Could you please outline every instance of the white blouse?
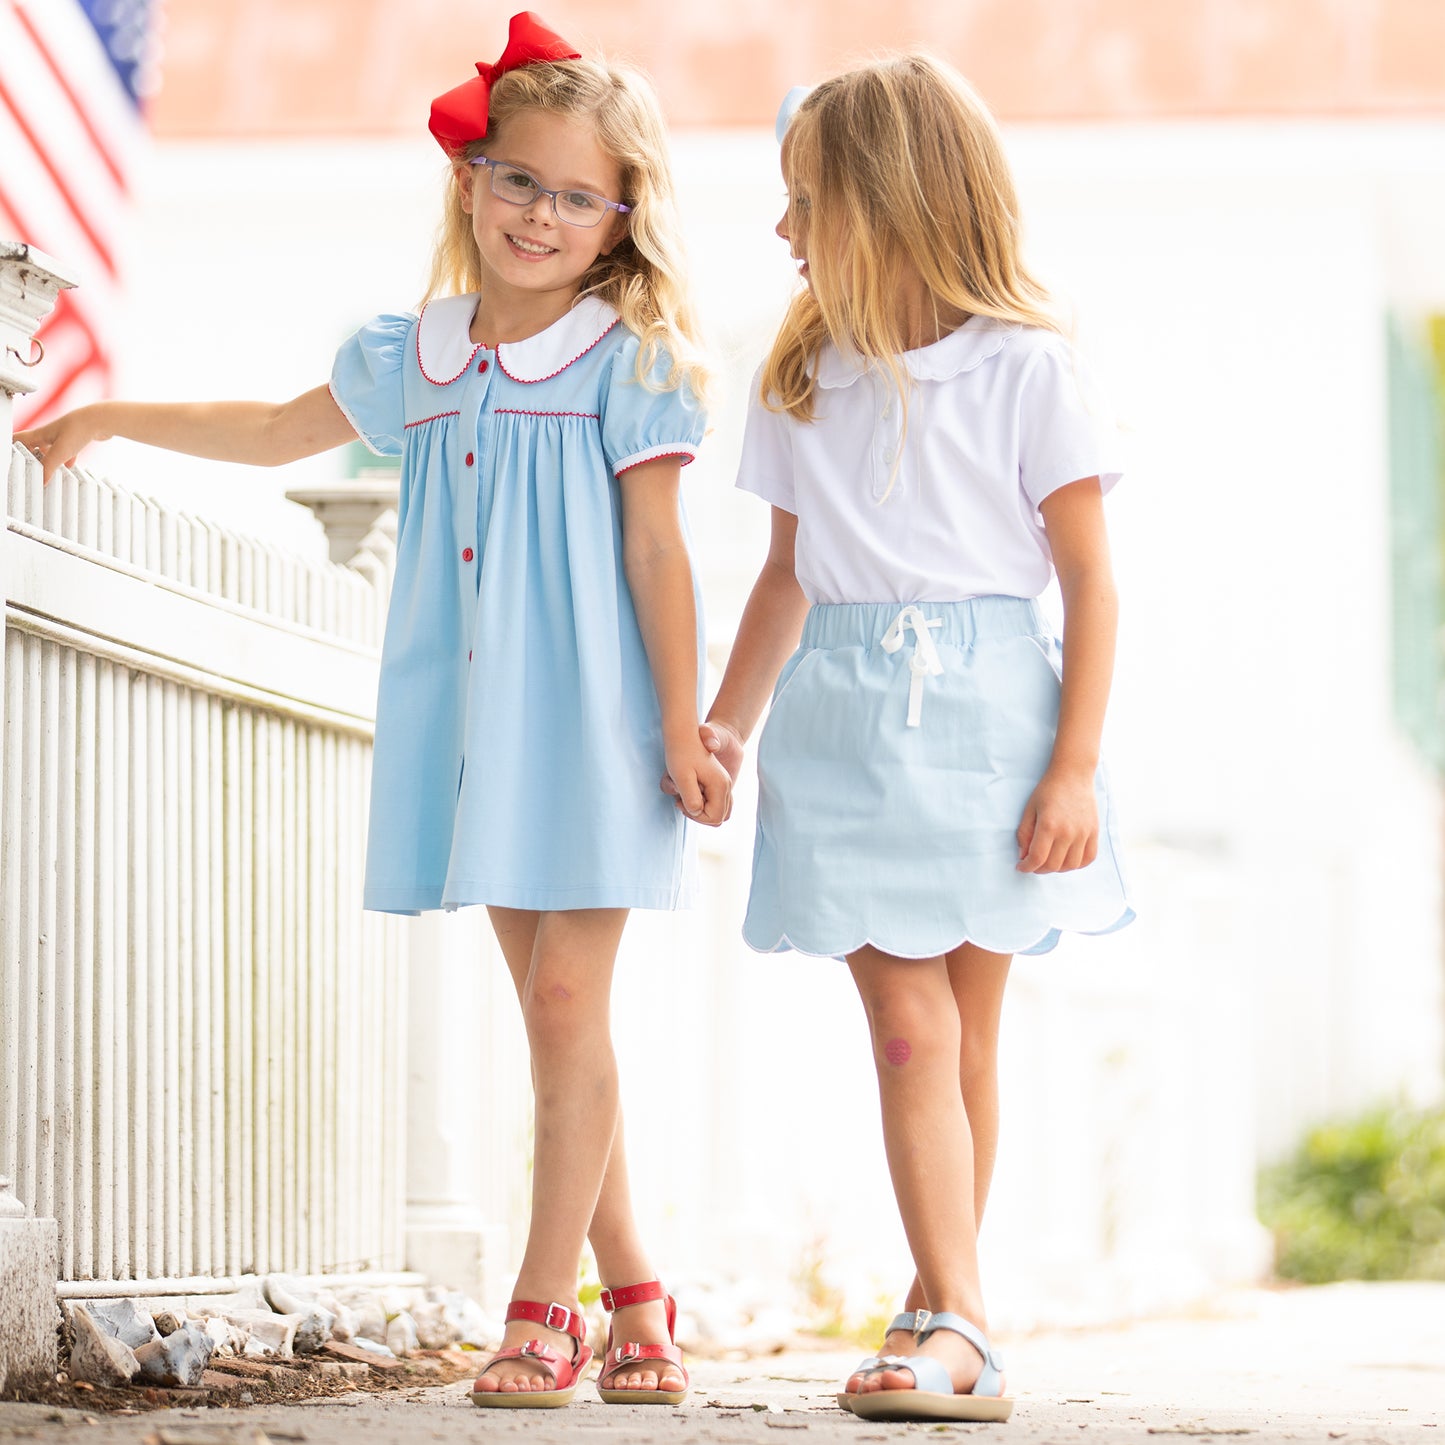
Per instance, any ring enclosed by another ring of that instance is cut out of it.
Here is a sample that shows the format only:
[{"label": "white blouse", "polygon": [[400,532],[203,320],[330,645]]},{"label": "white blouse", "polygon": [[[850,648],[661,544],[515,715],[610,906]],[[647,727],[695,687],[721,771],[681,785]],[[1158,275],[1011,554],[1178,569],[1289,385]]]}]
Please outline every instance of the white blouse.
[{"label": "white blouse", "polygon": [[975,316],[942,340],[898,358],[911,382],[906,413],[889,375],[826,344],[816,363],[815,420],[805,423],[763,408],[754,383],[737,485],[798,516],[795,574],[810,603],[954,601],[982,595],[1037,596],[1049,585],[1053,566],[1038,506],[1050,493],[1073,481],[1098,475],[1106,492],[1120,477],[1118,430],[1066,339],[1047,330]]}]

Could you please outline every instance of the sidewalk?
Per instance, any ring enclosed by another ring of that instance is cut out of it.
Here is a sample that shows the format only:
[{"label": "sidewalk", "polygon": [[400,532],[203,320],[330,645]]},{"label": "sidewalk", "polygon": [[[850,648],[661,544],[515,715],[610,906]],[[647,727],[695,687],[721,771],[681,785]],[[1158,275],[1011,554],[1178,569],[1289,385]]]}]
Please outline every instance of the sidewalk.
[{"label": "sidewalk", "polygon": [[1007,1445],[1057,1445],[1069,1441],[1152,1443],[1156,1437],[1250,1437],[1249,1445],[1280,1441],[1431,1442],[1437,1429],[1445,1445],[1445,1284],[1348,1284],[1279,1293],[1254,1291],[1228,1296],[1198,1315],[1108,1329],[1001,1339],[1017,1404],[1010,1424],[986,1426],[899,1425],[863,1421],[837,1409],[832,1395],[859,1354],[796,1353],[743,1362],[696,1361],[692,1396],[680,1408],[604,1407],[585,1383],[572,1407],[553,1411],[479,1412],[468,1403],[466,1384],[255,1409],[165,1411],[130,1417],[95,1416],[38,1405],[0,1404],[0,1440],[83,1441],[92,1445],[247,1445],[304,1440],[312,1445],[397,1445],[436,1440],[516,1440],[551,1445],[608,1441],[692,1445],[734,1442],[813,1445],[975,1435]]}]

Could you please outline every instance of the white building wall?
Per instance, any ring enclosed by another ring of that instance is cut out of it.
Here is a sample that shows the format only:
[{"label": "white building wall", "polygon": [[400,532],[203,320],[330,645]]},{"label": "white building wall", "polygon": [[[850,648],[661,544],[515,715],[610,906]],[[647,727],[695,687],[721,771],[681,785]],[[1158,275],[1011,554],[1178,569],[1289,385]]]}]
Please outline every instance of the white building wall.
[{"label": "white building wall", "polygon": [[[1155,1307],[1259,1266],[1251,1202],[1256,1161],[1279,1156],[1312,1120],[1395,1096],[1438,1097],[1442,1051],[1439,793],[1390,719],[1384,325],[1389,310],[1445,309],[1445,125],[1213,125],[1014,128],[1009,132],[1035,268],[1076,304],[1080,337],[1107,375],[1133,440],[1133,469],[1109,505],[1125,614],[1108,744],[1142,916],[1131,930],[1018,963],[1005,1019],[1004,1142],[985,1240],[999,1323]],[[669,1279],[715,1271],[788,1275],[813,1240],[858,1310],[905,1283],[906,1251],[893,1218],[861,1013],[841,968],[749,954],[737,942],[750,844],[746,799],[728,832],[709,840],[711,895],[698,916],[633,920],[615,1006],[639,1205]],[[131,396],[289,395],[323,381],[340,337],[375,311],[412,305],[423,279],[443,165],[424,137],[413,144],[159,148],[141,181],[134,267],[138,343],[124,360],[124,390]],[[676,152],[703,303],[724,360],[714,436],[687,481],[717,663],[765,546],[766,508],[730,489],[747,383],[793,280],[784,246],[770,233],[783,199],[772,139],[753,132],[680,136]],[[475,1051],[452,1048],[449,1093],[477,1131],[517,1108],[520,1029],[492,980],[479,992],[465,970],[501,968],[479,928],[460,925],[446,967],[412,998],[413,1044],[420,1010],[491,999]],[[198,509],[319,549],[319,531],[280,494],[338,466],[328,457],[282,473],[249,475],[113,444],[108,469]],[[500,1250],[516,1257],[524,1201],[493,1145],[465,1131],[433,1142],[424,1195],[512,1229]],[[486,1270],[489,1291],[505,1290],[506,1265]]]}]

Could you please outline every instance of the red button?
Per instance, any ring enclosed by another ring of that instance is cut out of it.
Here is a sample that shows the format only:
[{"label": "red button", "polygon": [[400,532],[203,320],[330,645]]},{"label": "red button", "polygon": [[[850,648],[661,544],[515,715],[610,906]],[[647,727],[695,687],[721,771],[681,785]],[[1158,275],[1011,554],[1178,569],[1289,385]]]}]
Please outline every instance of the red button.
[{"label": "red button", "polygon": [[464,562],[469,563],[473,561],[474,557],[474,552],[472,548],[468,547],[462,551],[462,558]]},{"label": "red button", "polygon": [[478,373],[485,373],[489,367],[489,361],[484,358],[479,362],[478,369]]},{"label": "red button", "polygon": [[465,465],[471,467],[474,463],[474,455],[472,452],[468,452],[465,457]]}]

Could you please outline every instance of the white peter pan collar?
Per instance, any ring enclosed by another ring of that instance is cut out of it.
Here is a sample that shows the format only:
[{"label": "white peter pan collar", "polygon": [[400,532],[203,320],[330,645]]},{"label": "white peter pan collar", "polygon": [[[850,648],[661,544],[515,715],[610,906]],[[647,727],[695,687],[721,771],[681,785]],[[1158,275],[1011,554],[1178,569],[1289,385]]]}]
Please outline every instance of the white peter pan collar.
[{"label": "white peter pan collar", "polygon": [[[943,381],[973,369],[1002,350],[1009,337],[1021,329],[1019,323],[974,315],[955,331],[929,346],[899,354],[898,361],[913,378],[920,381]],[[822,388],[847,387],[874,368],[867,360],[854,353],[843,353],[831,343],[825,343],[814,369],[815,382]]]},{"label": "white peter pan collar", "polygon": [[[539,382],[556,375],[594,347],[620,320],[615,309],[595,296],[587,296],[545,330],[521,341],[500,344],[497,349],[497,364],[510,379],[528,383]],[[435,385],[448,385],[462,376],[481,347],[470,340],[469,332],[479,299],[476,293],[434,299],[423,308],[416,332],[417,357],[423,376]]]}]

